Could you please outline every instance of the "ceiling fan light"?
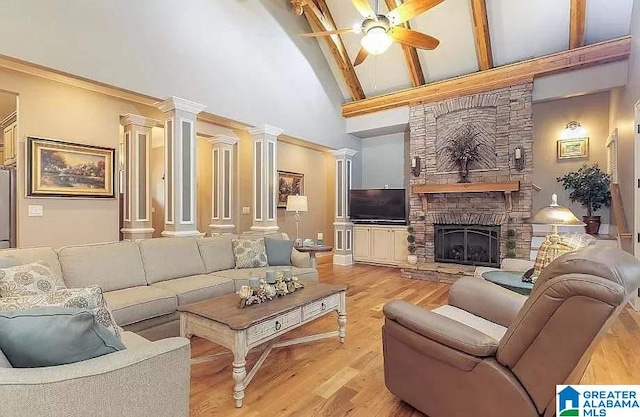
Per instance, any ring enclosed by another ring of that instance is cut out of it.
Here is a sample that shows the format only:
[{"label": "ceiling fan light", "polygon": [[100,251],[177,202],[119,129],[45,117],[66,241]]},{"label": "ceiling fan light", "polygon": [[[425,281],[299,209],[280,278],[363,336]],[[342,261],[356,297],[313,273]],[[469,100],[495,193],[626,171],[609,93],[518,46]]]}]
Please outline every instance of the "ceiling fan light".
[{"label": "ceiling fan light", "polygon": [[362,47],[366,49],[369,54],[373,55],[377,55],[381,54],[387,50],[394,41],[384,28],[380,27],[374,27],[369,30],[366,35],[362,38],[361,43]]}]

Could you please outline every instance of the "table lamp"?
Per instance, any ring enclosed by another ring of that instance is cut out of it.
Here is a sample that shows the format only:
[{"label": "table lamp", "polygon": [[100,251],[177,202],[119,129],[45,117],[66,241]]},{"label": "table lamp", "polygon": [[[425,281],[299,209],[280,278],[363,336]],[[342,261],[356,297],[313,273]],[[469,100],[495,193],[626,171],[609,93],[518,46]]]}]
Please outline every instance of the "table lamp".
[{"label": "table lamp", "polygon": [[552,257],[551,261],[558,257],[560,247],[559,246],[561,239],[558,233],[558,226],[585,226],[585,224],[577,218],[575,216],[570,210],[557,204],[557,194],[552,194],[552,201],[550,205],[539,210],[531,219],[531,223],[536,224],[544,224],[551,225],[551,233],[546,238],[550,241]]},{"label": "table lamp", "polygon": [[299,230],[300,212],[307,212],[308,210],[307,196],[295,195],[288,195],[287,200],[286,211],[295,211],[296,229],[296,239],[300,238],[299,237]]}]

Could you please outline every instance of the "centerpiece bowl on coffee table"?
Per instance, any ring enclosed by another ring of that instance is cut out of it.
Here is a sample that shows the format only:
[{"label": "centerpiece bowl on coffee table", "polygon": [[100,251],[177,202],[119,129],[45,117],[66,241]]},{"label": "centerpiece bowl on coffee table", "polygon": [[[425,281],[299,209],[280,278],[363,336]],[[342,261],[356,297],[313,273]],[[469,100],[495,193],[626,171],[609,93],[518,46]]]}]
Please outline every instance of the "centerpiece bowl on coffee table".
[{"label": "centerpiece bowl on coffee table", "polygon": [[[232,294],[178,307],[180,314],[181,337],[198,336],[225,347],[232,351],[233,357],[234,398],[238,407],[242,406],[245,389],[274,348],[289,346],[339,336],[340,343],[344,343],[346,332],[346,286],[317,283],[307,283],[304,288],[280,298],[246,308],[238,307],[238,294]],[[337,312],[338,330],[278,342],[278,338],[290,331],[332,312]],[[247,374],[246,365],[246,357],[250,350],[267,342],[266,348],[251,370]],[[199,363],[215,359],[219,356],[214,355],[207,357],[194,359],[191,363]]]}]

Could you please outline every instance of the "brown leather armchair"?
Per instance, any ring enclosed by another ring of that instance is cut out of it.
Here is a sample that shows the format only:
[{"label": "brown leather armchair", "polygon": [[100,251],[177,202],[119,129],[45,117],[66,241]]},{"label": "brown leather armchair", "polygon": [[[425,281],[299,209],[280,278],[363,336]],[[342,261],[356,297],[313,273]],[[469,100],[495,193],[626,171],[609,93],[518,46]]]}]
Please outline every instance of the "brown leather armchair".
[{"label": "brown leather armchair", "polygon": [[393,301],[384,306],[385,322],[382,330],[383,336],[385,382],[390,391],[430,417],[474,416],[479,417],[550,417],[555,415],[555,384],[579,384],[593,350],[640,283],[640,262],[630,255],[617,249],[591,246],[562,256],[546,267],[536,282],[531,295],[527,298],[486,281],[471,277],[459,279],[451,288],[448,305],[429,311],[403,301]]}]

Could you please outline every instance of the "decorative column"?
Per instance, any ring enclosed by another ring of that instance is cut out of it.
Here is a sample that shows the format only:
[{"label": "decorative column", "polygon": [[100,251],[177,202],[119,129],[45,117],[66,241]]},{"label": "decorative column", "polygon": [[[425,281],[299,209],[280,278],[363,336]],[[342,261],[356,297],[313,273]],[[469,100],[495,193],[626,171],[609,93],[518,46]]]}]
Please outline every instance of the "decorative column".
[{"label": "decorative column", "polygon": [[277,224],[277,203],[278,193],[277,170],[277,138],[284,130],[268,125],[260,125],[248,131],[253,136],[253,183],[252,196],[253,204],[253,219],[251,230],[263,232],[273,231],[277,231],[279,228]]},{"label": "decorative column", "polygon": [[208,141],[212,146],[212,212],[210,228],[212,236],[234,232],[235,226],[233,219],[235,209],[234,204],[234,172],[235,146],[239,139],[223,135],[215,135]]},{"label": "decorative column", "polygon": [[165,114],[165,152],[165,175],[164,179],[165,193],[164,213],[165,217],[165,228],[161,235],[169,237],[196,236],[201,234],[196,227],[196,181],[195,138],[196,116],[207,106],[176,97],[172,97],[155,105]]},{"label": "decorative column", "polygon": [[352,172],[353,158],[358,151],[346,148],[344,148],[333,152],[336,159],[335,213],[334,226],[335,233],[334,252],[333,263],[340,265],[351,265],[353,262],[353,250],[352,246],[353,238],[353,225],[350,221],[349,196],[349,192],[352,182]]},{"label": "decorative column", "polygon": [[150,169],[149,160],[152,137],[152,127],[162,124],[158,121],[139,115],[127,114],[121,117],[121,123],[124,128],[124,134],[122,148],[123,173],[124,177],[121,183],[122,188],[124,215],[122,232],[124,239],[130,240],[151,238],[154,230],[151,226],[151,200],[149,175]]}]

